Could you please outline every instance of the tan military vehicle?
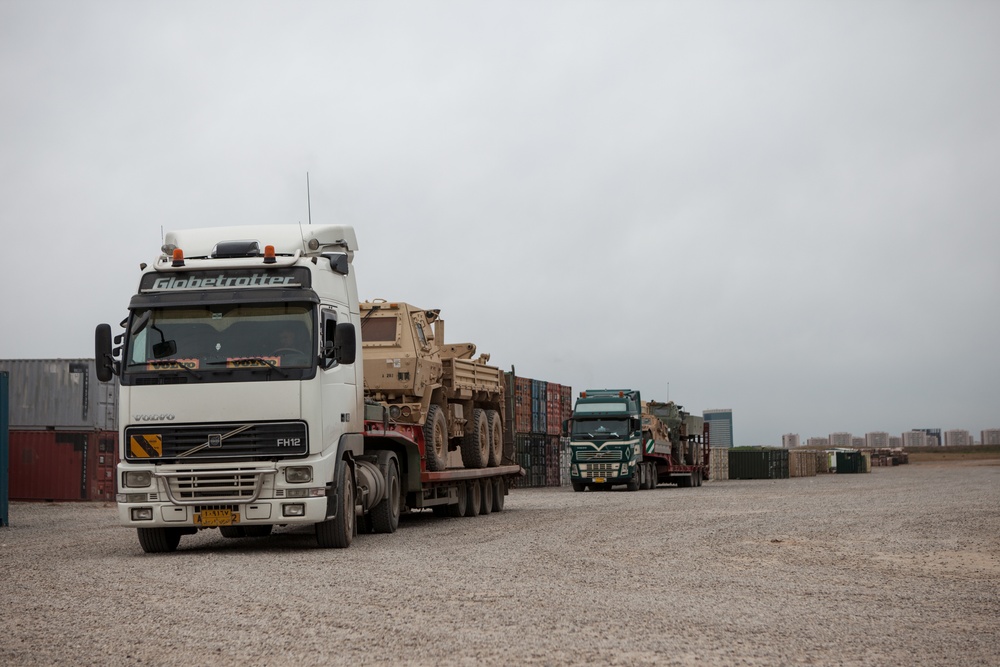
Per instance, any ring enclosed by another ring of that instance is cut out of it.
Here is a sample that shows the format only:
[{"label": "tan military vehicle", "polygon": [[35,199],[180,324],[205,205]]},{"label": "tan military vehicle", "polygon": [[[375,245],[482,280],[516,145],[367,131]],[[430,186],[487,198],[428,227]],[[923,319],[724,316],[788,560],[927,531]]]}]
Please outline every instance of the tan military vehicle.
[{"label": "tan military vehicle", "polygon": [[450,467],[480,468],[499,466],[503,455],[503,378],[500,369],[487,365],[489,355],[484,354],[474,359],[476,347],[473,343],[444,344],[444,321],[439,318],[439,310],[424,310],[405,303],[375,300],[360,304],[362,323],[361,335],[364,366],[365,397],[387,406],[391,421],[422,425],[427,471],[440,471]]}]

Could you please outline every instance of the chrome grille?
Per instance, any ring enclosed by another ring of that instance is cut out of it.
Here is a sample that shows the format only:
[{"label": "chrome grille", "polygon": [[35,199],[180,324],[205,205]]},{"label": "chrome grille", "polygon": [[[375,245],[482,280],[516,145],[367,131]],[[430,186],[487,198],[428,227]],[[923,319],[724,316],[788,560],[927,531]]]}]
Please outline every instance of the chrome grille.
[{"label": "chrome grille", "polygon": [[164,479],[170,502],[179,505],[199,505],[211,503],[248,503],[256,501],[263,489],[265,478],[278,472],[275,468],[239,468],[222,470],[183,470],[154,472],[154,477]]},{"label": "chrome grille", "polygon": [[590,451],[582,450],[576,450],[576,457],[578,461],[620,461],[622,457],[622,450],[594,450]]}]

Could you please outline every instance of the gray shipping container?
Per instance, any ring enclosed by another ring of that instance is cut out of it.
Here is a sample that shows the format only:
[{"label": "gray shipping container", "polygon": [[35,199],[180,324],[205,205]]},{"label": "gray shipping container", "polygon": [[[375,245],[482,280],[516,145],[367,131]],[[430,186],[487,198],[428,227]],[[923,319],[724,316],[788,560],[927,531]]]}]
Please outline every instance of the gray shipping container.
[{"label": "gray shipping container", "polygon": [[13,430],[37,430],[50,429],[79,431],[86,430],[117,431],[117,376],[112,382],[102,383],[97,380],[94,359],[17,359],[13,360],[0,360],[0,371],[9,372],[9,428]]}]

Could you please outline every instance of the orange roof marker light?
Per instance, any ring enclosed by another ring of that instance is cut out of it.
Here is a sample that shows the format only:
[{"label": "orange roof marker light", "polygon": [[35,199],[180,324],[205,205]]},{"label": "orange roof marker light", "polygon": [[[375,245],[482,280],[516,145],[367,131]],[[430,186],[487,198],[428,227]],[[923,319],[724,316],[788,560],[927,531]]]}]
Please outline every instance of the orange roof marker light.
[{"label": "orange roof marker light", "polygon": [[181,267],[185,265],[183,251],[179,248],[174,248],[172,255],[172,267]]},{"label": "orange roof marker light", "polygon": [[275,249],[273,245],[266,245],[264,251],[264,257],[263,262],[266,264],[272,264],[276,262]]}]

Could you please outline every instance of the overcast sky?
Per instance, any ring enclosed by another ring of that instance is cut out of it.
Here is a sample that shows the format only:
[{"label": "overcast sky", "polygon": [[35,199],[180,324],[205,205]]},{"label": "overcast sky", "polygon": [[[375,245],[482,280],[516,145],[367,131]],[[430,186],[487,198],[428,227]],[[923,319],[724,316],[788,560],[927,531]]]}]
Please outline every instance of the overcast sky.
[{"label": "overcast sky", "polygon": [[0,0],[0,205],[3,326],[0,358],[92,357],[94,325],[122,320],[142,263],[158,255],[162,230],[225,225],[307,222],[306,172],[310,177],[312,222],[354,225],[361,246],[355,262],[361,297],[406,301],[442,311],[450,341],[473,341],[501,367],[574,387],[638,387],[646,399],[673,399],[692,412],[731,407],[737,445],[779,444],[783,432],[809,436],[932,428],[1000,428],[1000,3],[990,1],[596,2],[105,2]]}]

